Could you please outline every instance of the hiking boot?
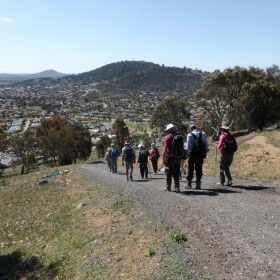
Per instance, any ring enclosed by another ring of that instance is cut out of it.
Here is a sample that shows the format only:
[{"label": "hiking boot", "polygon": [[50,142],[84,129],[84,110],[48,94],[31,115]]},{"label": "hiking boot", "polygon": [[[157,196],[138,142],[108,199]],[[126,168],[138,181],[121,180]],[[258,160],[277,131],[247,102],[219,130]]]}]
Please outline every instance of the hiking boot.
[{"label": "hiking boot", "polygon": [[129,181],[129,177],[127,175],[127,181]]},{"label": "hiking boot", "polygon": [[171,187],[167,187],[163,190],[167,191],[171,191]]},{"label": "hiking boot", "polygon": [[201,189],[201,181],[196,181],[196,188],[194,189]]},{"label": "hiking boot", "polygon": [[175,191],[176,193],[180,193],[180,189],[178,188],[176,188]]},{"label": "hiking boot", "polygon": [[227,184],[227,186],[232,186],[232,180],[229,180]]},{"label": "hiking boot", "polygon": [[130,175],[130,180],[133,181],[133,177],[131,176]]},{"label": "hiking boot", "polygon": [[216,185],[220,186],[224,186],[224,182],[217,182]]},{"label": "hiking boot", "polygon": [[187,188],[192,188],[192,181],[188,181],[187,186]]}]

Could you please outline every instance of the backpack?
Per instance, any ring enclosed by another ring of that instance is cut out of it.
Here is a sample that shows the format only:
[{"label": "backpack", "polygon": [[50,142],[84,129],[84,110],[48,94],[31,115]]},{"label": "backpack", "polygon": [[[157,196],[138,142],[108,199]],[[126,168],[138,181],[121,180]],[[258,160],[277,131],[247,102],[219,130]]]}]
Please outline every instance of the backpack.
[{"label": "backpack", "polygon": [[125,147],[123,154],[124,152],[124,157],[125,161],[132,162],[134,159],[134,155],[132,147],[126,146],[128,147]]},{"label": "backpack", "polygon": [[191,133],[192,135],[195,140],[193,148],[191,151],[191,156],[196,157],[205,157],[206,155],[206,147],[205,143],[202,138],[202,132],[200,131],[199,133],[199,137],[198,137],[193,133]]},{"label": "backpack", "polygon": [[169,156],[172,158],[181,158],[181,159],[185,156],[184,141],[183,136],[181,135],[177,135],[173,136],[172,134],[173,139],[172,140],[171,152],[170,150]]},{"label": "backpack", "polygon": [[142,164],[143,163],[147,162],[148,158],[148,154],[149,155],[147,150],[140,150],[139,153],[139,160]]},{"label": "backpack", "polygon": [[110,153],[110,157],[113,158],[113,159],[118,157],[118,150],[116,148],[112,148]]},{"label": "backpack", "polygon": [[224,151],[228,153],[232,153],[236,152],[238,147],[235,137],[231,134],[230,133],[226,136],[224,144]]}]

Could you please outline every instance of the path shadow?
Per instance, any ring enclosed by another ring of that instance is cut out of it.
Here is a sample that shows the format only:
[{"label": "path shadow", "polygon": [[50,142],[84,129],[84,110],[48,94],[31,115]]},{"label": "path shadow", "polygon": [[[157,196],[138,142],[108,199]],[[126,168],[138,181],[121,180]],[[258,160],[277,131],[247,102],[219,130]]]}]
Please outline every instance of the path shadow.
[{"label": "path shadow", "polygon": [[219,194],[211,191],[200,189],[202,190],[193,190],[189,189],[191,190],[187,190],[181,191],[181,193],[180,194],[189,196],[193,195],[200,196],[216,196]]},{"label": "path shadow", "polygon": [[215,188],[217,189],[206,189],[204,190],[210,191],[216,193],[223,193],[225,194],[230,193],[228,194],[233,193],[237,193],[239,192],[229,189]]},{"label": "path shadow", "polygon": [[230,187],[234,189],[235,188],[247,190],[256,191],[264,190],[269,189],[276,189],[274,188],[261,186],[255,185],[250,185],[246,186],[242,185],[234,185]]},{"label": "path shadow", "polygon": [[96,160],[97,161],[93,161],[87,164],[105,164],[105,162],[104,161]]}]

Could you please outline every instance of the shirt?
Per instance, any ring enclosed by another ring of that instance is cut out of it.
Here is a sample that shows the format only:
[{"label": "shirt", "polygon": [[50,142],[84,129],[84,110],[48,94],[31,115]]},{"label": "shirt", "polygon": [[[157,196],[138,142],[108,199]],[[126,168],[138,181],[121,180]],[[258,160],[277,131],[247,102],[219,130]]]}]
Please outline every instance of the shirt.
[{"label": "shirt", "polygon": [[221,153],[224,153],[224,145],[227,135],[228,137],[228,132],[223,131],[219,138],[219,141],[217,145],[217,148],[221,150]]},{"label": "shirt", "polygon": [[[192,151],[195,141],[195,140],[192,134],[193,133],[196,137],[200,137],[199,136],[200,131],[197,129],[196,129],[192,131],[192,133],[190,133],[187,135],[187,149],[189,152]],[[208,152],[209,148],[207,137],[206,133],[202,131],[202,140],[205,144],[206,153]]]}]

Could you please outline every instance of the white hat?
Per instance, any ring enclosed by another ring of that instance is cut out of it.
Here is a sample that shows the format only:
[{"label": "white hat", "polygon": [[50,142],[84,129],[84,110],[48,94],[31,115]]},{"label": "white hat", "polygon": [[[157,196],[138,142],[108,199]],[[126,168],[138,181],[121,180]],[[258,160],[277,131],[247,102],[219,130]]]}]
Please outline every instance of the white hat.
[{"label": "white hat", "polygon": [[138,146],[138,148],[144,147],[144,146],[141,142]]},{"label": "white hat", "polygon": [[229,127],[225,125],[223,125],[222,124],[221,129],[228,130],[229,130]]},{"label": "white hat", "polygon": [[165,129],[165,131],[171,130],[169,129],[176,127],[172,124],[168,124]]}]

